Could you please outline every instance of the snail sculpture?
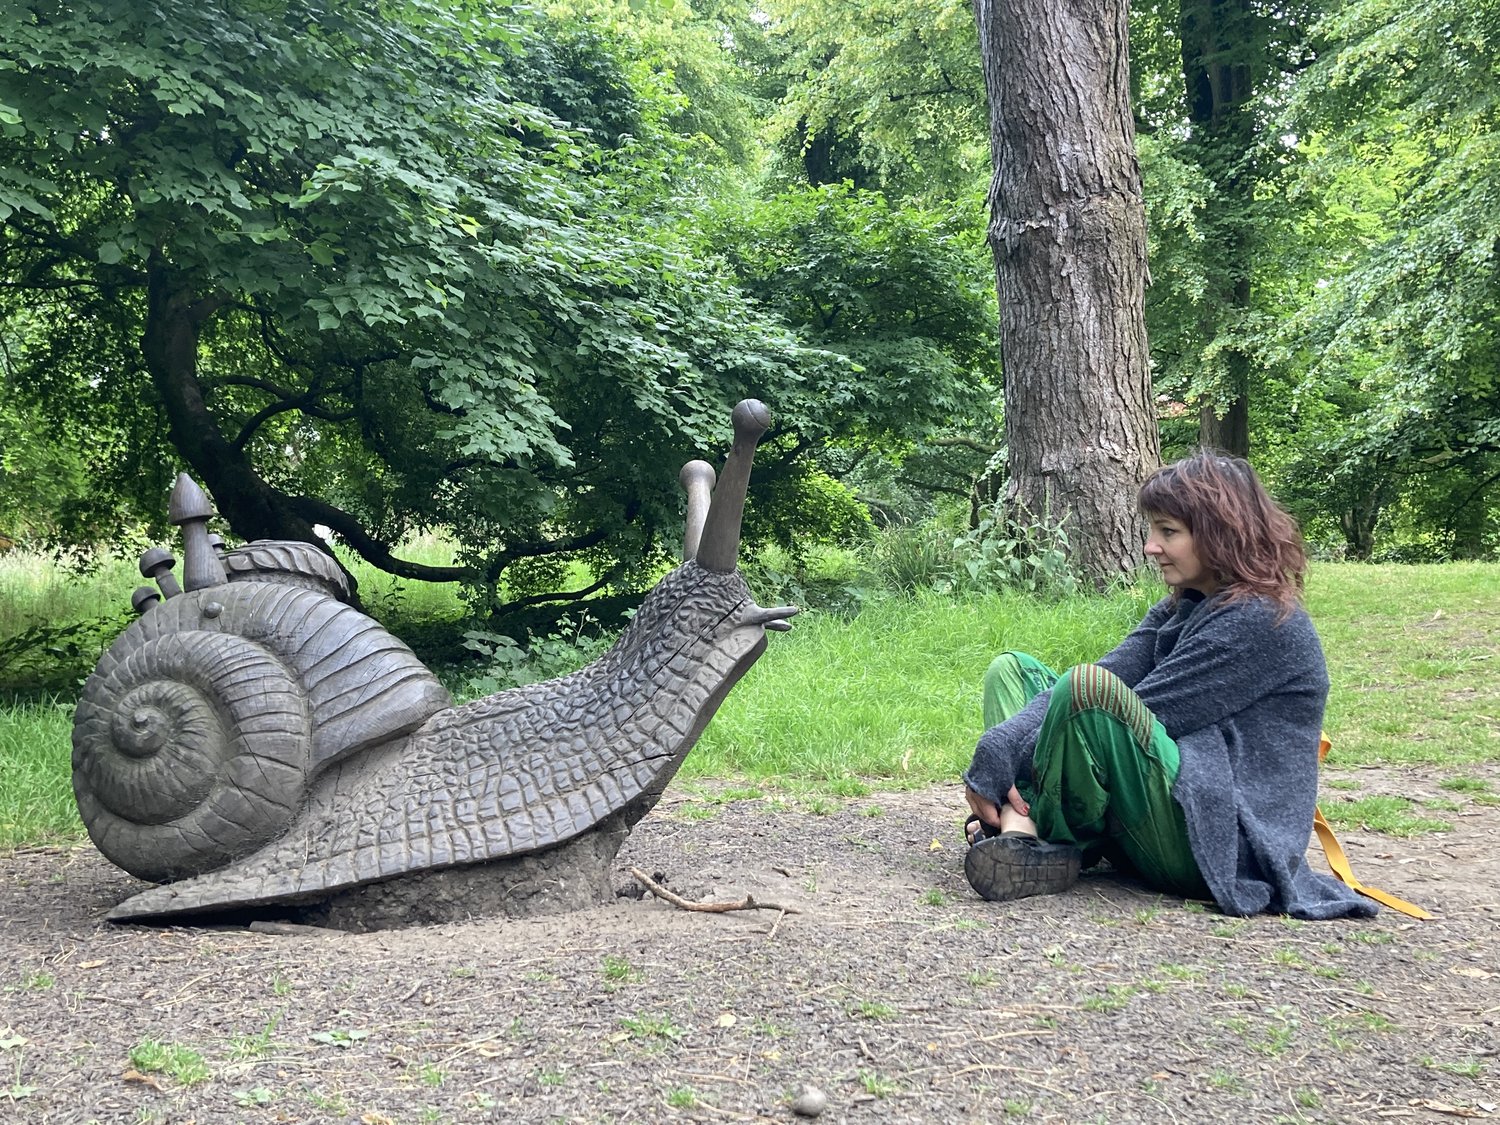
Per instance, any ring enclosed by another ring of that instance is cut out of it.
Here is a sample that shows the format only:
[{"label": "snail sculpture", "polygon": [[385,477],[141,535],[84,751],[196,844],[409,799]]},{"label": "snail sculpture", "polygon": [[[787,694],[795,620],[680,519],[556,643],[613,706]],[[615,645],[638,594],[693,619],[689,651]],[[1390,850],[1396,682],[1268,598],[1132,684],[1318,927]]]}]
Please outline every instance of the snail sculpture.
[{"label": "snail sculpture", "polygon": [[133,875],[163,885],[138,893],[109,912],[117,920],[344,904],[351,929],[443,918],[484,909],[470,892],[479,886],[509,905],[533,897],[539,885],[584,884],[583,900],[542,896],[537,912],[607,898],[607,869],[627,832],[656,802],[726,695],[765,648],[765,629],[787,629],[795,607],[760,608],[736,569],[742,511],[755,446],[771,420],[763,404],[747,399],[733,411],[734,443],[717,487],[709,464],[690,461],[680,478],[689,496],[683,563],[654,587],[615,647],[575,674],[458,706],[407,647],[349,604],[343,575],[327,556],[305,544],[258,540],[226,553],[208,532],[209,499],[184,473],[172,493],[171,521],[182,527],[184,564],[180,587],[166,551],[147,552],[141,570],[159,584],[135,591],[140,616],[105,653],[83,689],[73,731],[73,783],[83,821],[100,852]]}]

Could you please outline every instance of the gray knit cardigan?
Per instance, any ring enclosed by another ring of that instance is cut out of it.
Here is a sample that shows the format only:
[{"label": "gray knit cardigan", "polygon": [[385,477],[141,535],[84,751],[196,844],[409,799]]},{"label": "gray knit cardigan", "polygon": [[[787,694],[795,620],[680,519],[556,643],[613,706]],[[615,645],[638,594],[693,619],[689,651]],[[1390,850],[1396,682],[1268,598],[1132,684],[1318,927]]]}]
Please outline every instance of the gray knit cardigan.
[{"label": "gray knit cardigan", "polygon": [[[1219,908],[1232,916],[1274,911],[1308,919],[1374,915],[1378,906],[1331,877],[1311,870],[1305,862],[1317,792],[1318,746],[1329,681],[1319,639],[1307,614],[1300,608],[1280,622],[1278,606],[1263,597],[1226,603],[1222,592],[1209,598],[1190,590],[1159,602],[1118,647],[1097,661],[1134,689],[1180,748],[1181,766],[1172,794],[1183,811],[1194,858]],[[1043,692],[1018,714],[984,733],[964,781],[976,792],[998,803],[1019,777],[1027,777],[1049,695]]]}]

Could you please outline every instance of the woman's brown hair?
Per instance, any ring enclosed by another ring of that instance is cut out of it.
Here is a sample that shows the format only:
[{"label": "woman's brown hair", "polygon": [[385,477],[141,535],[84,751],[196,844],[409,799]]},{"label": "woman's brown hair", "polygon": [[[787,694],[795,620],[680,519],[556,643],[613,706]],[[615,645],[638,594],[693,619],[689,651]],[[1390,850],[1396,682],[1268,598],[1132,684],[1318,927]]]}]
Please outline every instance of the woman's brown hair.
[{"label": "woman's brown hair", "polygon": [[1207,451],[1202,451],[1152,472],[1140,489],[1137,505],[1143,514],[1181,521],[1189,529],[1199,561],[1213,573],[1230,602],[1258,595],[1276,601],[1284,618],[1300,603],[1307,558],[1298,525],[1269,495],[1252,468],[1244,459]]}]

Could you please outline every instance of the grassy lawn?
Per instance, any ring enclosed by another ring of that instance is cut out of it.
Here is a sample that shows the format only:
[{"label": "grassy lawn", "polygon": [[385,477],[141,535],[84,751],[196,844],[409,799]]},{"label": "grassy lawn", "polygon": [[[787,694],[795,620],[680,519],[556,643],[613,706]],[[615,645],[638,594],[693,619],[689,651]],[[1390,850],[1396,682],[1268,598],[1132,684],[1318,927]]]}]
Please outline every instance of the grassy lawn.
[{"label": "grassy lawn", "polygon": [[[1158,592],[1142,588],[1113,596],[1046,604],[1019,597],[895,599],[873,603],[853,621],[830,615],[803,614],[789,634],[772,636],[765,655],[731,694],[682,770],[683,781],[733,781],[766,788],[803,789],[836,795],[954,780],[967,763],[979,730],[979,678],[992,654],[1021,647],[1058,668],[1094,657],[1117,641],[1144,612]],[[1308,603],[1323,637],[1333,684],[1326,726],[1334,742],[1331,766],[1421,764],[1438,766],[1461,786],[1465,764],[1500,760],[1500,565],[1376,566],[1322,564],[1313,569]],[[72,693],[55,703],[0,708],[0,848],[80,834],[72,803],[69,756]],[[92,584],[87,594],[49,591],[51,619],[64,620],[73,596],[91,612],[106,604]],[[119,590],[108,595],[122,602],[137,579],[118,573]],[[19,605],[21,587],[0,575],[0,587]]]},{"label": "grassy lawn", "polygon": [[1309,585],[1309,607],[1323,639],[1333,683],[1326,724],[1334,745],[1329,763],[1342,765],[1500,761],[1500,566],[1458,563],[1433,566],[1326,566],[1317,568]]}]

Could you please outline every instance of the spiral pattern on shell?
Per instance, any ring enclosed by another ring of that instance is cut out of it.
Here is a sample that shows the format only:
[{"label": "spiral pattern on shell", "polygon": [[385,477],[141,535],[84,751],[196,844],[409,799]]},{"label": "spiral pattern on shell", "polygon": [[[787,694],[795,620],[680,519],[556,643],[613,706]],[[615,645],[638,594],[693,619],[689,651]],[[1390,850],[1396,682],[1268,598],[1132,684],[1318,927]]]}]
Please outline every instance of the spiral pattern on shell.
[{"label": "spiral pattern on shell", "polygon": [[258,644],[232,634],[190,631],[139,639],[139,644],[119,646],[120,659],[100,668],[84,687],[75,721],[73,740],[74,787],[83,821],[99,850],[114,863],[140,878],[161,882],[214,870],[281,834],[301,803],[312,749],[311,718],[303,690],[280,660]]}]

